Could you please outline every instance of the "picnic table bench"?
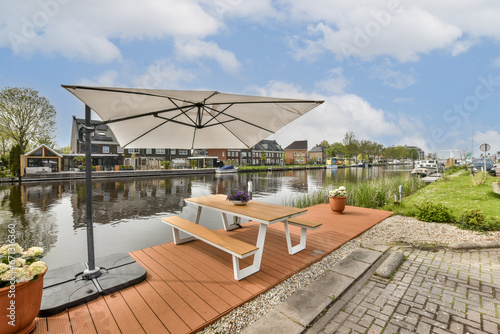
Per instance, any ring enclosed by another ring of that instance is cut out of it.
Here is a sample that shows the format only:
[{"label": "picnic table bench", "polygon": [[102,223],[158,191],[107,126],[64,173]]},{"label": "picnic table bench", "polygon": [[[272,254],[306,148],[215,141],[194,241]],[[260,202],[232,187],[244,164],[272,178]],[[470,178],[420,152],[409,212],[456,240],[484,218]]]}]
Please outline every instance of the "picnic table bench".
[{"label": "picnic table bench", "polygon": [[[215,231],[177,216],[161,218],[163,222],[173,227],[174,244],[179,244],[193,240],[197,238],[211,245],[232,255],[233,262],[234,276],[237,281],[247,276],[245,269],[239,269],[239,260],[252,255],[258,251],[258,247],[247,243],[222,233]],[[192,237],[188,237],[180,238],[179,231],[183,231]]]}]

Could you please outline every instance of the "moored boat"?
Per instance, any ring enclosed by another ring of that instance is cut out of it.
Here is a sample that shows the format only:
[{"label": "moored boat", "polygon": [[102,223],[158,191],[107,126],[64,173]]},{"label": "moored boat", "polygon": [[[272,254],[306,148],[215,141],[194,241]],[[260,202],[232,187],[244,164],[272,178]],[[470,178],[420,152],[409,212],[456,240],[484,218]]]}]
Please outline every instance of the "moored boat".
[{"label": "moored boat", "polygon": [[216,169],[215,173],[220,175],[223,174],[229,174],[236,173],[238,172],[238,168],[236,166],[230,165],[226,165],[228,166],[219,167],[221,168]]}]

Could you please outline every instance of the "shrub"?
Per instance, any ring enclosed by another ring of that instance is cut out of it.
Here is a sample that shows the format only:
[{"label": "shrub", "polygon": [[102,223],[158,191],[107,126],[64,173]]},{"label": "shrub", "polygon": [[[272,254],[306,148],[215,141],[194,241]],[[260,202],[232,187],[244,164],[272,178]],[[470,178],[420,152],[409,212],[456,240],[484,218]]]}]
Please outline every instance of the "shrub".
[{"label": "shrub", "polygon": [[120,165],[119,168],[121,170],[132,170],[134,169],[133,166],[129,165]]},{"label": "shrub", "polygon": [[484,172],[478,172],[480,173],[475,173],[472,180],[472,184],[473,186],[484,185],[486,181],[486,176]]},{"label": "shrub", "polygon": [[442,204],[440,203],[434,203],[427,201],[416,205],[417,211],[415,215],[417,219],[428,222],[448,222],[452,221],[451,210]]},{"label": "shrub", "polygon": [[494,225],[498,225],[498,222],[494,218],[488,219],[484,216],[481,210],[477,210],[471,209],[473,210],[468,210],[463,213],[459,218],[457,222],[458,226],[464,229],[480,231],[488,231],[494,229]]}]

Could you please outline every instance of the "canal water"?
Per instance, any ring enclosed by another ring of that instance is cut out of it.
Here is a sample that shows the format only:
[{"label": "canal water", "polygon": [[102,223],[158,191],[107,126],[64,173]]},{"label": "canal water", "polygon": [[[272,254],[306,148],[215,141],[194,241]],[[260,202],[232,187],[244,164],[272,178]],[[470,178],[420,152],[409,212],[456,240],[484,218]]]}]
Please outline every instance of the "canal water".
[{"label": "canal water", "polygon": [[[195,208],[184,201],[185,198],[217,194],[226,194],[232,191],[247,189],[248,180],[253,182],[253,199],[284,205],[284,201],[320,189],[332,189],[350,182],[385,176],[407,175],[410,170],[409,166],[388,166],[367,168],[347,168],[334,171],[324,169],[246,173],[218,176],[213,174],[189,176],[101,179],[93,182],[93,197],[95,252],[97,258],[119,252],[128,252],[172,241],[171,228],[161,222],[160,218],[170,215],[177,215],[194,221]],[[48,266],[53,268],[87,261],[85,202],[85,180],[62,181],[0,185],[0,237],[3,244],[13,239],[25,248],[34,245],[43,247],[46,251],[44,259]],[[213,229],[222,229],[220,215],[205,209],[202,214],[202,224]]]}]

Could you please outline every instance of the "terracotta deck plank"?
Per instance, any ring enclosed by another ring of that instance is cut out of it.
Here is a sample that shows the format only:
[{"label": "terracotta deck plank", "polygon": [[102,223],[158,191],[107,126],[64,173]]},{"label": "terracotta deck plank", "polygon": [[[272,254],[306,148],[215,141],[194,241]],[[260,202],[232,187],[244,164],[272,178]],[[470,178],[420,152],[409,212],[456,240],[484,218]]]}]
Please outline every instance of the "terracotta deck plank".
[{"label": "terracotta deck plank", "polygon": [[[223,275],[226,280],[233,280],[233,282],[250,293],[250,298],[256,294],[261,291],[261,287],[254,284],[248,280],[234,281],[234,276],[232,268],[228,266],[226,258],[222,259],[217,256],[211,256],[211,253],[206,251],[203,247],[205,243],[198,243],[196,244],[192,244],[191,250],[196,252],[196,257],[201,261],[208,264],[221,275]],[[165,247],[175,247],[182,252],[186,252],[185,249],[186,247],[190,248],[188,244],[180,245],[176,245],[172,243],[162,245]]]},{"label": "terracotta deck plank", "polygon": [[73,331],[73,333],[84,334],[90,334],[97,333],[88,306],[84,304],[73,308],[68,309],[69,316]]},{"label": "terracotta deck plank", "polygon": [[173,261],[174,259],[170,260],[166,257],[162,255],[162,247],[157,246],[144,251],[151,256],[154,256],[155,260],[169,270],[178,280],[182,281],[185,285],[214,309],[218,313],[225,312],[230,305],[208,287],[201,283],[199,279],[205,280],[207,279],[205,275],[196,277],[196,271],[186,271]]},{"label": "terracotta deck plank", "polygon": [[98,333],[108,333],[112,334],[117,333],[121,333],[115,319],[112,314],[102,296],[97,299],[87,303],[88,308],[92,317],[95,328]]},{"label": "terracotta deck plank", "polygon": [[[141,326],[146,333],[168,334],[169,332],[162,322],[161,322],[153,311],[138,292],[135,286],[120,291],[120,293],[134,315],[138,320]],[[147,285],[147,282],[142,282],[137,285]]]},{"label": "terracotta deck plank", "polygon": [[158,271],[159,264],[154,261],[146,254],[142,251],[138,251],[133,253],[135,257],[137,257],[148,272],[148,281],[158,294],[162,297],[187,325],[191,329],[198,327],[206,321],[196,312],[195,305],[188,304],[178,293],[157,274],[156,270],[161,273],[161,269]]},{"label": "terracotta deck plank", "polygon": [[67,311],[64,311],[60,313],[47,319],[47,332],[50,333],[70,333],[72,332],[70,320],[69,322],[69,316]]},{"label": "terracotta deck plank", "polygon": [[[156,315],[165,326],[171,334],[187,333],[191,330],[188,326],[170,306],[157,292],[150,283],[152,280],[152,276],[148,271],[148,275],[144,284],[139,284],[134,286],[139,293],[148,304],[150,308],[154,311]],[[147,267],[136,257],[133,258],[144,267]]]},{"label": "terracotta deck plank", "polygon": [[37,318],[36,321],[37,324],[33,334],[46,334],[47,332],[47,318]]},{"label": "terracotta deck plank", "polygon": [[195,252],[192,256],[188,256],[173,245],[165,244],[160,246],[171,256],[175,256],[181,261],[181,265],[188,270],[188,268],[195,268],[206,275],[216,283],[229,292],[233,296],[229,296],[226,300],[232,304],[237,304],[252,296],[249,292],[237,284],[234,279],[230,279],[220,273],[206,262],[201,260]]},{"label": "terracotta deck plank", "polygon": [[[186,334],[198,331],[239,306],[265,292],[280,282],[323,258],[344,244],[391,215],[388,211],[359,208],[347,206],[344,214],[338,215],[332,213],[328,204],[321,204],[309,208],[304,217],[324,224],[318,229],[307,231],[307,249],[293,255],[288,254],[284,229],[284,224],[277,223],[268,227],[260,271],[239,281],[235,281],[231,256],[216,248],[198,240],[179,245],[169,243],[134,252],[130,255],[149,272],[145,281],[135,286],[108,296],[103,297],[52,317],[39,319],[36,333],[64,334],[71,333],[70,320],[74,333],[126,333],[133,332]],[[258,231],[258,224],[254,222],[245,222],[242,229],[224,232],[238,239],[255,245]],[[292,241],[294,245],[299,242],[300,228],[290,225]],[[253,256],[240,261],[242,268],[253,261]]]},{"label": "terracotta deck plank", "polygon": [[220,304],[225,308],[219,312],[225,311],[228,306],[238,304],[243,300],[239,298],[227,289],[226,289],[205,272],[190,264],[196,261],[196,258],[192,256],[180,257],[164,248],[160,246],[158,246],[153,248],[153,250],[157,251],[160,255],[170,259],[177,264],[178,267],[188,273],[206,289],[212,292],[214,295],[223,300],[224,304]]},{"label": "terracotta deck plank", "polygon": [[116,292],[109,295],[105,295],[104,299],[115,319],[118,326],[122,332],[137,333],[146,333],[130,308],[122,296],[121,292]]}]

